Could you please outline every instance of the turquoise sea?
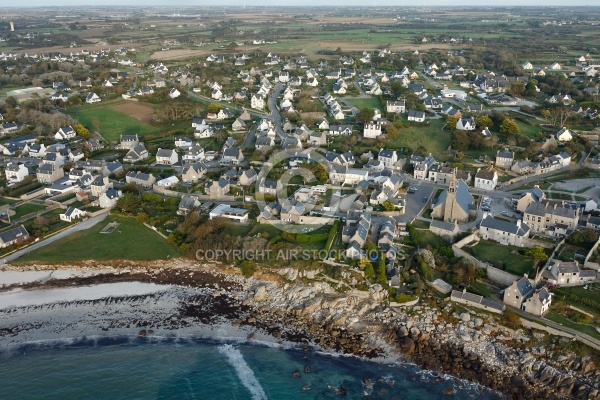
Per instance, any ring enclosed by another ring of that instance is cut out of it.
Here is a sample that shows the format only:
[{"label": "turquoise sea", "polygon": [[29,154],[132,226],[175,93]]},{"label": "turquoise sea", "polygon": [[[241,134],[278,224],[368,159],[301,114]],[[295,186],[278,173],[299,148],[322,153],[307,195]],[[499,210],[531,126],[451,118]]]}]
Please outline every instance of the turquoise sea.
[{"label": "turquoise sea", "polygon": [[[367,398],[372,399],[420,399],[424,400],[448,398],[473,399],[498,399],[502,397],[496,393],[469,385],[452,378],[444,379],[407,364],[389,366],[352,357],[339,356],[298,349],[288,349],[258,344],[229,344],[206,340],[132,338],[88,339],[63,344],[49,343],[26,344],[18,349],[0,352],[0,399],[95,399],[104,400],[127,399],[282,399],[286,400],[311,399]],[[445,393],[448,388],[455,388],[456,392],[451,397]]]}]

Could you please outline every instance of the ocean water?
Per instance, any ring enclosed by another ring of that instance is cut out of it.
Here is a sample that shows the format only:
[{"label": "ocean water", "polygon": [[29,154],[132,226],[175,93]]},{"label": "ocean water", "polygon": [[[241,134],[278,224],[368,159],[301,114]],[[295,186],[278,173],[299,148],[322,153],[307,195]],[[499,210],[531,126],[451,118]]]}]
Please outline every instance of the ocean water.
[{"label": "ocean water", "polygon": [[[300,399],[331,399],[348,398],[429,400],[446,398],[475,399],[498,399],[503,397],[498,394],[451,378],[438,377],[408,364],[386,365],[350,357],[338,356],[299,349],[288,349],[258,344],[227,343],[203,340],[164,339],[166,340],[119,338],[88,340],[65,343],[45,343],[29,344],[13,350],[0,352],[0,399],[93,399],[104,400],[127,399],[221,399],[225,400],[250,399],[254,400],[273,399],[293,400]],[[448,388],[455,388],[455,393],[450,396],[445,393]],[[340,393],[340,387],[345,391],[345,396]]]}]

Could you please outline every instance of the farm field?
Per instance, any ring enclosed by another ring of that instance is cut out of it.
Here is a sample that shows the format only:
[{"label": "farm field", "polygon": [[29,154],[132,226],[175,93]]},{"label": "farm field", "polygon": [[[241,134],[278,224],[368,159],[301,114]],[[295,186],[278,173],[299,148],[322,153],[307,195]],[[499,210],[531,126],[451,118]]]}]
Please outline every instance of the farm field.
[{"label": "farm field", "polygon": [[71,116],[87,127],[91,130],[96,130],[109,142],[116,143],[122,134],[137,134],[141,136],[158,132],[159,128],[149,125],[149,120],[151,117],[151,106],[132,103],[119,103],[112,106],[87,108],[85,106],[69,112]]},{"label": "farm field", "polygon": [[[70,262],[86,260],[96,260],[100,261],[115,260],[158,260],[180,256],[178,249],[170,244],[156,232],[138,222],[134,219],[114,216],[109,216],[106,220],[85,231],[75,233],[34,251],[17,260],[18,263],[35,262]],[[120,223],[116,230],[108,234],[100,234],[101,230],[105,227],[107,223],[115,221]]]}]

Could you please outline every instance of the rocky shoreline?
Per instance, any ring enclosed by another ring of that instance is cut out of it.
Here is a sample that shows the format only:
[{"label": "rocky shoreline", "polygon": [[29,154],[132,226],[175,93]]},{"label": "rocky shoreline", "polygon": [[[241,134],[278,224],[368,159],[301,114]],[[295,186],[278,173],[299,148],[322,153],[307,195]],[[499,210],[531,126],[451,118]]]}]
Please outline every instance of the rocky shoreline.
[{"label": "rocky shoreline", "polygon": [[[421,368],[452,375],[504,393],[510,399],[600,399],[600,372],[589,358],[559,353],[557,348],[541,346],[523,346],[531,339],[521,332],[501,327],[493,317],[471,313],[455,313],[449,303],[441,307],[417,306],[408,309],[389,307],[387,292],[376,285],[368,291],[339,291],[326,282],[301,282],[297,271],[282,271],[282,276],[263,275],[247,279],[225,266],[204,265],[174,261],[165,266],[136,263],[103,266],[82,264],[71,267],[80,271],[101,270],[103,274],[36,281],[4,287],[3,291],[14,288],[58,288],[120,282],[147,282],[204,290],[201,294],[190,292],[178,306],[178,315],[155,316],[146,320],[128,321],[127,327],[139,328],[140,334],[164,330],[192,327],[195,323],[210,324],[226,321],[234,326],[268,334],[282,341],[318,346],[323,349],[380,360],[412,362]],[[56,265],[55,266],[5,267],[14,271],[59,269]],[[18,334],[15,327],[2,327],[0,338]],[[249,333],[247,338],[251,340],[255,333]]]}]

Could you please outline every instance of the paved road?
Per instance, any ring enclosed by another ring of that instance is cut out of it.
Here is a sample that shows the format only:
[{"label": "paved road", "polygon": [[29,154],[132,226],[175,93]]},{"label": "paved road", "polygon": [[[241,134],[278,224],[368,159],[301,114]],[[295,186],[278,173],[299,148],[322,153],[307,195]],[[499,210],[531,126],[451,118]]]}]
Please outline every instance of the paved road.
[{"label": "paved road", "polygon": [[90,228],[106,218],[108,214],[108,212],[86,220],[68,228],[59,233],[31,245],[21,250],[15,252],[1,259],[0,260],[0,265],[1,265],[14,260],[32,251],[45,246],[53,242],[69,235],[75,232],[82,231]]}]

